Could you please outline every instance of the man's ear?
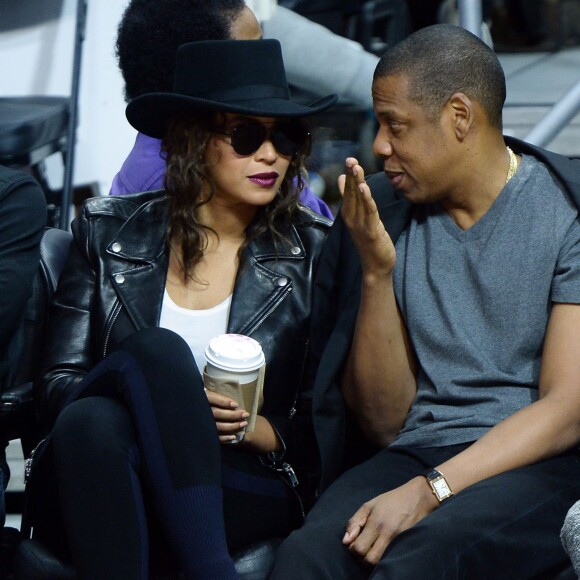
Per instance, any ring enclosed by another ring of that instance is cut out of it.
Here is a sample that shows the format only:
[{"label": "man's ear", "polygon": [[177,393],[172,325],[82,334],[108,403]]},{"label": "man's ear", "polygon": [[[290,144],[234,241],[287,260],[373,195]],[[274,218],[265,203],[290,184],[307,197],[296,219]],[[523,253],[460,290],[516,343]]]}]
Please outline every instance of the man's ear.
[{"label": "man's ear", "polygon": [[445,106],[449,115],[454,132],[459,140],[464,140],[468,133],[474,121],[474,102],[468,96],[461,92],[457,92],[450,97]]}]

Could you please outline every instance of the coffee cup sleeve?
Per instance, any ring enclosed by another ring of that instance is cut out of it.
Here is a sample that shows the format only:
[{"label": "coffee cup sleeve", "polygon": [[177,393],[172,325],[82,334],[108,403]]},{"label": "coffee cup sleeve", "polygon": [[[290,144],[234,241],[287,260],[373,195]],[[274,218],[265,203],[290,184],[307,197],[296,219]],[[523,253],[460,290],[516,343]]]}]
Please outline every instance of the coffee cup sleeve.
[{"label": "coffee cup sleeve", "polygon": [[259,413],[262,407],[263,401],[263,388],[265,372],[265,364],[259,370],[257,379],[249,383],[244,384],[240,384],[238,380],[212,377],[204,371],[203,376],[205,388],[209,390],[228,397],[237,402],[240,407],[251,414],[247,419],[248,423],[246,430],[248,432],[253,432],[255,427],[256,417]]},{"label": "coffee cup sleeve", "polygon": [[266,365],[264,364],[260,369],[258,375],[257,382],[255,390],[255,394],[253,398],[253,405],[252,410],[248,419],[248,425],[246,429],[247,431],[252,432],[254,431],[256,418],[260,412],[263,405],[264,398],[263,395],[263,389]]}]

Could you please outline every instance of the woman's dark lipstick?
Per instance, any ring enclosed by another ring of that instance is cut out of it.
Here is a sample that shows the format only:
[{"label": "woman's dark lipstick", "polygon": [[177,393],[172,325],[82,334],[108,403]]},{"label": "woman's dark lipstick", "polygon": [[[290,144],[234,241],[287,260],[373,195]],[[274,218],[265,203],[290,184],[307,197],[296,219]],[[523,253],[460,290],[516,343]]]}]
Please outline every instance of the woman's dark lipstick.
[{"label": "woman's dark lipstick", "polygon": [[262,187],[269,188],[274,186],[279,176],[278,172],[270,172],[266,173],[261,173],[252,175],[248,177],[250,181]]}]

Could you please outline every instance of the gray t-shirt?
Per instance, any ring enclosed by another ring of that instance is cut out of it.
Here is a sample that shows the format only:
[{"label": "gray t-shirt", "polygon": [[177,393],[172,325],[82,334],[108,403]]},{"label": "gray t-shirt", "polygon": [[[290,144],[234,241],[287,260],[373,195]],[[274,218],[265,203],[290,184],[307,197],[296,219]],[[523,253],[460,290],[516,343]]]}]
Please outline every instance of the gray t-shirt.
[{"label": "gray t-shirt", "polygon": [[538,385],[543,344],[552,302],[580,303],[580,228],[575,207],[546,167],[531,156],[524,156],[519,169],[484,216],[466,231],[461,230],[439,204],[418,205],[414,210],[413,219],[396,244],[398,259],[394,274],[395,291],[420,367],[417,380],[418,392],[403,428],[393,445],[410,445],[420,447],[451,445],[476,440],[497,423],[538,398]]}]

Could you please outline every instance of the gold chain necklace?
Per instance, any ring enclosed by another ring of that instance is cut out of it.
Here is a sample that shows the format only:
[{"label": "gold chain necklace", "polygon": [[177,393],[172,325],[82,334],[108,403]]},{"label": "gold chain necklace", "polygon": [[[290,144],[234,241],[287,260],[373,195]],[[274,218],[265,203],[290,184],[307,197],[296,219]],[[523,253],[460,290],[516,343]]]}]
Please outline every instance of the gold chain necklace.
[{"label": "gold chain necklace", "polygon": [[516,172],[518,165],[517,158],[513,151],[512,151],[510,147],[506,147],[507,151],[509,155],[509,166],[507,174],[505,183],[507,184]]}]

